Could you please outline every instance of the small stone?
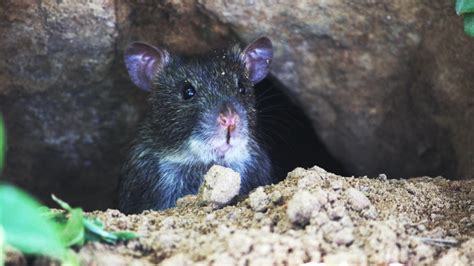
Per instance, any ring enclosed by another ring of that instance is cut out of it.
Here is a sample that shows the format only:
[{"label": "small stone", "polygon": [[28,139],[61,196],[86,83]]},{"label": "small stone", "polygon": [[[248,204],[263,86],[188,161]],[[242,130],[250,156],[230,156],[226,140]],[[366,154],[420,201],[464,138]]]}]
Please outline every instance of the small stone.
[{"label": "small stone", "polygon": [[318,198],[311,193],[307,191],[298,191],[288,203],[287,214],[291,222],[295,224],[305,225],[309,223],[312,215],[317,213],[321,206],[318,200]]},{"label": "small stone", "polygon": [[210,169],[205,176],[203,184],[200,188],[198,196],[199,200],[205,204],[209,204],[212,209],[217,209],[222,207],[228,204],[239,192],[241,179],[240,174],[236,172],[229,168],[221,167],[223,166],[213,165]]},{"label": "small stone", "polygon": [[331,185],[332,189],[336,191],[341,189],[343,186],[343,181],[341,179],[337,179],[333,181],[332,181]]},{"label": "small stone", "polygon": [[325,224],[321,227],[321,231],[323,234],[325,240],[329,242],[333,242],[335,237],[336,233],[343,229],[342,225],[338,222],[334,221],[329,221],[329,222]]},{"label": "small stone", "polygon": [[378,215],[377,211],[373,205],[371,205],[368,209],[362,210],[361,213],[365,218],[372,220],[376,219],[378,216]]},{"label": "small stone", "polygon": [[348,202],[352,207],[354,210],[359,211],[370,207],[371,206],[371,202],[370,201],[363,193],[358,190],[354,188],[351,188],[347,189],[346,194],[348,198]]},{"label": "small stone", "polygon": [[344,206],[340,205],[339,205],[332,208],[328,211],[329,217],[332,220],[338,220],[345,216],[346,210]]},{"label": "small stone", "polygon": [[387,179],[387,175],[382,173],[383,174],[379,174],[378,177],[378,179],[382,181],[387,181],[388,177]]},{"label": "small stone", "polygon": [[328,201],[331,203],[333,203],[337,201],[339,197],[339,195],[337,193],[333,192],[329,192],[328,195]]},{"label": "small stone", "polygon": [[422,232],[426,231],[426,226],[424,224],[421,224],[417,225],[417,227],[418,231]]},{"label": "small stone", "polygon": [[270,195],[270,200],[271,200],[273,204],[280,204],[282,202],[283,198],[281,192],[277,190],[273,191]]},{"label": "small stone", "polygon": [[316,196],[321,206],[325,206],[328,202],[328,193],[325,191],[319,188],[317,188],[313,194]]},{"label": "small stone", "polygon": [[296,168],[287,174],[287,178],[290,179],[298,179],[302,177],[306,172],[306,170],[304,168],[298,167]]},{"label": "small stone", "polygon": [[254,215],[254,218],[257,222],[262,220],[265,216],[266,215],[260,212],[256,212]]},{"label": "small stone", "polygon": [[330,220],[326,212],[318,212],[312,216],[310,220],[310,224],[315,225],[313,226],[319,227],[323,226],[325,224],[330,221]]},{"label": "small stone", "polygon": [[351,228],[345,228],[341,230],[334,235],[333,240],[337,245],[347,245],[345,246],[352,244],[354,240],[353,229]]},{"label": "small stone", "polygon": [[263,212],[267,210],[270,200],[268,196],[264,191],[264,187],[258,187],[256,190],[249,195],[249,202],[251,207],[253,211],[259,212]]}]

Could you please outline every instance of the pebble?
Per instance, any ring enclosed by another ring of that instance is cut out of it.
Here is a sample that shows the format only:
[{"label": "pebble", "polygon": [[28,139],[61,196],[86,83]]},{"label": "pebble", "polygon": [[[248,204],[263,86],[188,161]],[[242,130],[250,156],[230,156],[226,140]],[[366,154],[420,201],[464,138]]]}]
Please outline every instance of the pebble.
[{"label": "pebble", "polygon": [[199,200],[205,203],[209,204],[212,209],[217,209],[227,205],[234,197],[238,195],[240,188],[240,183],[241,181],[240,174],[236,172],[229,168],[221,167],[223,166],[213,165],[210,169],[205,175],[203,184],[200,189],[199,194]]},{"label": "pebble", "polygon": [[287,213],[290,221],[295,224],[305,225],[309,223],[311,216],[319,211],[321,206],[319,202],[317,197],[311,193],[304,190],[296,192],[292,199],[288,202]]},{"label": "pebble", "polygon": [[249,199],[250,207],[251,207],[253,211],[260,212],[265,212],[267,209],[270,202],[268,195],[264,192],[264,188],[263,187],[259,187],[249,195]]},{"label": "pebble", "polygon": [[345,246],[352,244],[354,241],[353,229],[351,228],[343,228],[343,229],[334,234],[333,241],[338,245],[347,245]]},{"label": "pebble", "polygon": [[346,190],[346,194],[348,198],[348,202],[352,207],[354,210],[359,211],[370,207],[371,206],[371,202],[370,201],[363,193],[358,190],[354,188],[350,188]]}]

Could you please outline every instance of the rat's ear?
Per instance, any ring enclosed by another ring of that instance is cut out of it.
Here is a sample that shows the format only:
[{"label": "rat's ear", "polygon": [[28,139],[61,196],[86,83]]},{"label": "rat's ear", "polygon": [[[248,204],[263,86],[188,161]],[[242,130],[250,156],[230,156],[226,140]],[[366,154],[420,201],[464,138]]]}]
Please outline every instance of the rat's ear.
[{"label": "rat's ear", "polygon": [[261,37],[250,44],[245,48],[242,54],[242,57],[250,76],[249,77],[253,84],[260,82],[269,72],[269,66],[271,61],[273,57],[273,48],[272,43],[270,39],[266,37]]},{"label": "rat's ear", "polygon": [[143,90],[150,91],[152,87],[152,81],[155,76],[169,62],[169,56],[168,52],[143,42],[134,42],[127,47],[124,54],[124,59],[126,67],[131,78],[135,85],[136,85]]}]

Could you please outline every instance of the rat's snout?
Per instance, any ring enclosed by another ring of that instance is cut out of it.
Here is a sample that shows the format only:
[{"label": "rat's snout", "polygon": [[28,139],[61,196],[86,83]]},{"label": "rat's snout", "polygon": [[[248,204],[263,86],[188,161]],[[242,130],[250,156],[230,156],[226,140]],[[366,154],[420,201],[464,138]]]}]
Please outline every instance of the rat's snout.
[{"label": "rat's snout", "polygon": [[219,116],[218,121],[221,126],[228,129],[228,130],[232,132],[236,127],[239,119],[239,117],[235,112],[231,112],[232,111],[225,113],[226,114],[220,113]]},{"label": "rat's snout", "polygon": [[234,104],[230,101],[226,101],[221,105],[217,119],[217,122],[222,131],[225,135],[226,140],[227,144],[230,144],[232,138],[235,133],[237,133],[236,129],[238,129],[240,122],[240,117],[237,112]]},{"label": "rat's snout", "polygon": [[218,117],[218,122],[222,127],[227,129],[231,132],[234,131],[238,124],[240,119],[237,113],[233,110],[229,108],[224,112],[220,112],[219,116]]}]

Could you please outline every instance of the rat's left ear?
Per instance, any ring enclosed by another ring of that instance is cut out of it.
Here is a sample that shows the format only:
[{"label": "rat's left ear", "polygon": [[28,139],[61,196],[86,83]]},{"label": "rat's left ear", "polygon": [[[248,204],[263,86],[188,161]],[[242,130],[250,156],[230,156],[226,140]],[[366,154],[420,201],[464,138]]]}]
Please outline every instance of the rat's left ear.
[{"label": "rat's left ear", "polygon": [[253,84],[256,84],[262,80],[269,73],[269,69],[270,63],[273,57],[273,48],[272,43],[270,39],[266,37],[261,37],[250,44],[245,48],[242,54],[242,57],[250,76],[249,77]]}]

